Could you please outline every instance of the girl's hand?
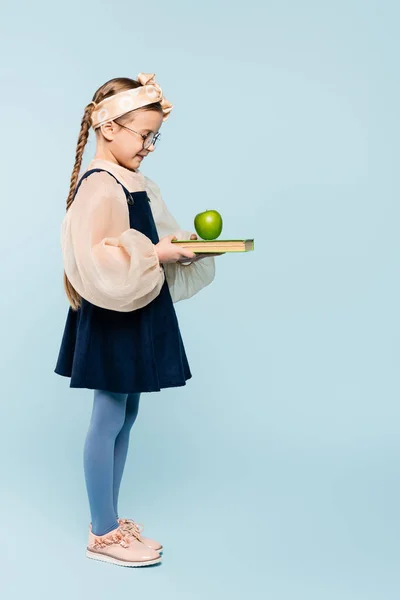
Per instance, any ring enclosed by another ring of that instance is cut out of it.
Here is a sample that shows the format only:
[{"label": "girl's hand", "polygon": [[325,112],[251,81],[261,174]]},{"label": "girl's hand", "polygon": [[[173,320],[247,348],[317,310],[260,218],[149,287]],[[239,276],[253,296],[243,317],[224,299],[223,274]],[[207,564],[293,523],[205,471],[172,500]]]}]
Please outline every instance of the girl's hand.
[{"label": "girl's hand", "polygon": [[173,234],[171,234],[162,238],[161,238],[157,244],[155,244],[155,248],[160,262],[161,264],[165,263],[169,263],[180,262],[183,260],[193,259],[196,256],[191,250],[183,248],[178,245],[171,242],[171,240],[178,238]]},{"label": "girl's hand", "polygon": [[[207,258],[213,256],[219,256],[223,254],[225,254],[225,252],[222,252],[218,253],[196,253],[194,258],[192,258],[188,263],[188,259],[181,259],[177,261],[186,265],[189,265],[203,258]],[[192,235],[191,233],[190,239],[198,239],[197,235],[193,233]]]}]

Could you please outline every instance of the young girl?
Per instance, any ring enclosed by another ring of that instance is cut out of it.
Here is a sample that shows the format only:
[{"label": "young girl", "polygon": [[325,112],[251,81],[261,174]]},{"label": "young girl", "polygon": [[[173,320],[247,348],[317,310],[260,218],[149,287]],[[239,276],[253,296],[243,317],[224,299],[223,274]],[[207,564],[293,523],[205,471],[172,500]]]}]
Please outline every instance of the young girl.
[{"label": "young girl", "polygon": [[[163,388],[185,385],[191,374],[173,303],[192,296],[211,283],[215,275],[214,254],[196,254],[173,243],[171,239],[197,239],[196,234],[181,229],[163,200],[158,186],[138,169],[142,161],[154,149],[162,122],[168,118],[173,106],[165,98],[153,74],[139,73],[137,80],[116,77],[101,86],[85,109],[81,124],[65,217],[60,231],[64,268],[64,287],[70,303],[55,372],[70,379],[70,387],[94,389],[92,414],[84,449],[84,470],[91,517],[86,555],[90,558],[127,566],[143,566],[160,562],[162,546],[159,542],[141,535],[142,527],[131,519],[118,517],[118,495],[128,449],[130,431],[137,416],[141,392],[159,391]],[[91,126],[96,133],[96,155],[79,179],[83,153]]]}]

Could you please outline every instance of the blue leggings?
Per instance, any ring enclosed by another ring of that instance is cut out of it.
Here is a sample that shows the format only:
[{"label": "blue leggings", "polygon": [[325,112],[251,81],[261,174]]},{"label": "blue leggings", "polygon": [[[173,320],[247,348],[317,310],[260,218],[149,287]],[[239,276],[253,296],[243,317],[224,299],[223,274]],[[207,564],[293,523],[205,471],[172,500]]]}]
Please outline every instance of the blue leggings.
[{"label": "blue leggings", "polygon": [[86,487],[89,501],[92,525],[92,532],[96,535],[103,535],[118,527],[118,498],[120,485],[128,451],[130,431],[138,413],[140,393],[123,394],[94,389],[93,409],[84,447],[84,468]]}]

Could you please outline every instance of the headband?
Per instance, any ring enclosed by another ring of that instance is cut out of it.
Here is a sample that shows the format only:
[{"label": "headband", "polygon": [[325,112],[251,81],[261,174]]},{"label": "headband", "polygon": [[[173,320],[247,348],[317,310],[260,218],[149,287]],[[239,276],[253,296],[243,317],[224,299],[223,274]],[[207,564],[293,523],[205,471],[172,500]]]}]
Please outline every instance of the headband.
[{"label": "headband", "polygon": [[143,85],[139,87],[123,91],[106,98],[97,104],[93,101],[88,104],[93,104],[95,107],[91,115],[92,128],[95,129],[104,123],[117,118],[128,112],[155,102],[160,102],[164,114],[163,121],[167,120],[169,114],[173,107],[164,97],[161,88],[155,81],[155,74],[144,73],[140,72],[136,79]]}]

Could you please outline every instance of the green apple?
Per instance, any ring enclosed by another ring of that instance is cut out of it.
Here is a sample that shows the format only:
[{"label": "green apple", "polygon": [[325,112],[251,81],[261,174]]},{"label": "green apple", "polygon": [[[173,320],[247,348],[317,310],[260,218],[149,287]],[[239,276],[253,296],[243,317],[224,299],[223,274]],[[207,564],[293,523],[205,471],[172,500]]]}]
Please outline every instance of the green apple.
[{"label": "green apple", "polygon": [[207,210],[196,215],[194,221],[194,226],[196,231],[200,238],[207,240],[213,240],[217,238],[221,234],[222,228],[223,223],[222,218],[219,212],[215,210]]}]

